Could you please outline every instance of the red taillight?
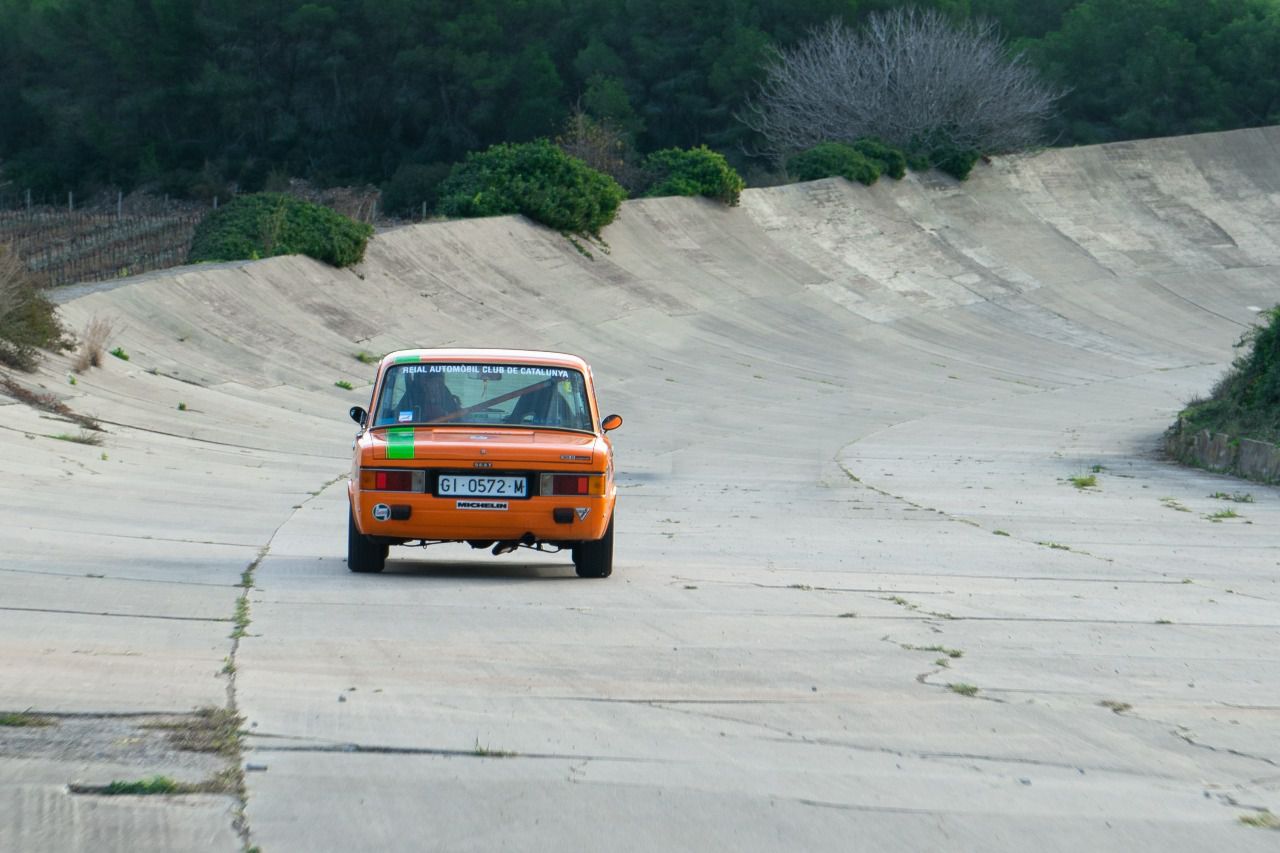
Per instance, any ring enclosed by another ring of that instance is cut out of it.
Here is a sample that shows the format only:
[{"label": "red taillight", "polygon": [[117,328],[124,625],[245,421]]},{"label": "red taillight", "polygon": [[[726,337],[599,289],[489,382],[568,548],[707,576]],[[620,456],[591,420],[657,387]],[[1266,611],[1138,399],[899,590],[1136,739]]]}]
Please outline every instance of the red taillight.
[{"label": "red taillight", "polygon": [[375,489],[390,491],[411,491],[413,487],[412,471],[401,471],[381,470],[375,472]]},{"label": "red taillight", "polygon": [[580,475],[554,475],[552,486],[552,494],[559,495],[587,495],[589,488],[589,477]]}]

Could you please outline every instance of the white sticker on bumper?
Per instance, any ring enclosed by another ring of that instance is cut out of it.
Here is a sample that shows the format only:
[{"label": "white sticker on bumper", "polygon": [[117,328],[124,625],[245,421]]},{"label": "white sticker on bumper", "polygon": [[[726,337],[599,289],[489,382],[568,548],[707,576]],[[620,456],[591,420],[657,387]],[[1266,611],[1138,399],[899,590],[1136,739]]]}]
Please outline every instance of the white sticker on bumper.
[{"label": "white sticker on bumper", "polygon": [[502,501],[459,500],[458,500],[456,503],[456,509],[463,510],[475,510],[506,511],[508,508],[508,502]]}]

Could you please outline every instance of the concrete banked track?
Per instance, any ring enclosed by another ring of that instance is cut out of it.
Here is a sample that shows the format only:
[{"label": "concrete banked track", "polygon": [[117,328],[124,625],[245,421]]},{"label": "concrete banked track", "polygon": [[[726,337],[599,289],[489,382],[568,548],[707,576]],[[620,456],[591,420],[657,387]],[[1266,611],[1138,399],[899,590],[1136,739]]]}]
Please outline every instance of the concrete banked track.
[{"label": "concrete banked track", "polygon": [[[1280,301],[1280,129],[1044,152],[981,165],[965,185],[932,174],[866,188],[837,180],[749,191],[735,210],[688,198],[629,202],[590,259],[558,235],[517,218],[427,224],[379,234],[358,271],[335,271],[299,257],[181,270],[87,290],[61,308],[71,328],[107,316],[127,353],[69,383],[65,356],[22,381],[105,423],[102,447],[50,439],[76,428],[0,398],[0,709],[55,714],[61,731],[126,725],[133,715],[233,704],[246,719],[247,809],[236,827],[234,797],[106,798],[67,793],[66,783],[207,772],[143,754],[33,743],[0,729],[0,850],[33,850],[316,849],[1275,850],[1276,835],[1238,820],[1280,806],[1280,491],[1171,465],[1159,451],[1161,432],[1184,402],[1213,385],[1258,309]],[[366,402],[373,371],[352,356],[412,345],[495,345],[569,350],[593,362],[604,410],[623,413],[616,570],[608,581],[577,580],[566,558],[519,553],[499,558],[464,548],[396,549],[385,575],[352,576],[344,564],[349,405]],[[253,567],[246,636],[229,640],[243,572]],[[1215,492],[1249,492],[1252,504],[1211,499]],[[1068,482],[1098,467],[1094,489]]]}]

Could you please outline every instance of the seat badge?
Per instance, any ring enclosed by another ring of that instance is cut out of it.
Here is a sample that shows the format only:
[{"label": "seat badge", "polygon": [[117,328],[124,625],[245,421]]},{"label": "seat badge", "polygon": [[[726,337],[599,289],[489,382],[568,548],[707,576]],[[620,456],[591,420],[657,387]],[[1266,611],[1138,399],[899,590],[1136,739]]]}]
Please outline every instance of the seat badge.
[{"label": "seat badge", "polygon": [[589,508],[579,507],[580,508],[575,508],[575,512],[579,521],[584,521],[589,512]]},{"label": "seat badge", "polygon": [[391,513],[389,505],[380,503],[375,505],[372,511],[373,518],[378,521],[387,521],[390,517]]}]

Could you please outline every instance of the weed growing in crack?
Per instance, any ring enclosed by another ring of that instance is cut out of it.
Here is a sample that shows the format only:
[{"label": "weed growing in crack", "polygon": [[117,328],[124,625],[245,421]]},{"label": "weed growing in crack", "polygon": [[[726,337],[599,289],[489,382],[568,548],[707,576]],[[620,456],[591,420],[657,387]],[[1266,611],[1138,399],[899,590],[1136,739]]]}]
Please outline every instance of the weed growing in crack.
[{"label": "weed growing in crack", "polygon": [[100,446],[103,442],[102,436],[82,429],[78,434],[72,434],[62,433],[51,436],[53,439],[75,443],[94,446]]},{"label": "weed growing in crack", "polygon": [[106,785],[70,784],[67,789],[73,794],[107,796],[166,796],[188,794],[220,794],[239,795],[241,788],[239,769],[229,769],[197,783],[183,783],[162,775],[132,781],[114,780]]},{"label": "weed growing in crack", "polygon": [[851,611],[838,614],[838,618],[856,618],[857,614]]},{"label": "weed growing in crack", "polygon": [[492,749],[486,745],[482,745],[477,737],[473,746],[472,754],[479,757],[495,757],[499,758],[514,757],[517,753],[510,751]]},{"label": "weed growing in crack", "polygon": [[953,659],[957,659],[963,657],[964,651],[957,649],[953,649],[940,645],[918,646],[904,643],[901,647],[907,650],[918,651],[937,652],[942,653]]},{"label": "weed growing in crack", "polygon": [[28,711],[13,713],[0,713],[0,727],[47,727],[56,725],[56,721],[51,718],[33,714]]},{"label": "weed growing in crack", "polygon": [[1280,817],[1269,811],[1264,810],[1251,815],[1243,815],[1239,816],[1239,822],[1247,826],[1266,829],[1276,830],[1280,830]]},{"label": "weed growing in crack", "polygon": [[1099,706],[1106,708],[1117,714],[1122,714],[1132,709],[1132,704],[1116,700],[1102,700],[1098,702]]},{"label": "weed growing in crack", "polygon": [[992,532],[994,535],[999,536],[1009,537],[1010,535],[1008,532],[1001,529],[998,529]]},{"label": "weed growing in crack", "polygon": [[197,709],[192,715],[173,722],[147,724],[148,728],[166,731],[166,736],[172,746],[181,751],[218,754],[230,758],[238,756],[241,745],[241,728],[245,719],[229,709],[209,706]]},{"label": "weed growing in crack", "polygon": [[1083,490],[1096,487],[1097,483],[1097,478],[1095,474],[1090,474],[1086,475],[1080,475],[1069,477],[1068,481],[1079,490]]},{"label": "weed growing in crack", "polygon": [[379,359],[371,353],[363,350],[353,354],[354,359],[365,365],[376,363]]},{"label": "weed growing in crack", "polygon": [[1241,518],[1242,516],[1232,508],[1226,508],[1210,514],[1206,515],[1205,518],[1213,522],[1220,522],[1227,519]]},{"label": "weed growing in crack", "polygon": [[1208,496],[1213,499],[1228,501],[1239,503],[1253,503],[1254,499],[1251,493],[1234,493],[1216,492]]},{"label": "weed growing in crack", "polygon": [[971,697],[977,694],[980,690],[977,686],[965,683],[948,683],[946,686],[947,689],[962,696]]},{"label": "weed growing in crack", "polygon": [[1056,550],[1070,551],[1072,549],[1067,545],[1050,541],[1038,541],[1036,544]]},{"label": "weed growing in crack", "polygon": [[354,387],[352,383],[346,380],[339,380],[334,383],[335,387],[348,391],[353,390]]},{"label": "weed growing in crack", "polygon": [[233,618],[234,628],[230,638],[238,639],[243,637],[250,622],[249,611],[249,605],[246,594],[237,599]]},{"label": "weed growing in crack", "polygon": [[1106,467],[1100,464],[1095,464],[1091,466],[1090,471],[1095,474],[1100,473],[1106,470]]},{"label": "weed growing in crack", "polygon": [[1172,620],[1164,618],[1159,619],[1155,620],[1154,624],[1161,625],[1169,625],[1173,624]]},{"label": "weed growing in crack", "polygon": [[804,591],[810,591],[814,588],[812,586],[805,584],[791,584],[786,588],[799,590]]},{"label": "weed growing in crack", "polygon": [[111,355],[123,361],[130,361],[130,356],[122,347],[118,346],[110,351]]}]

